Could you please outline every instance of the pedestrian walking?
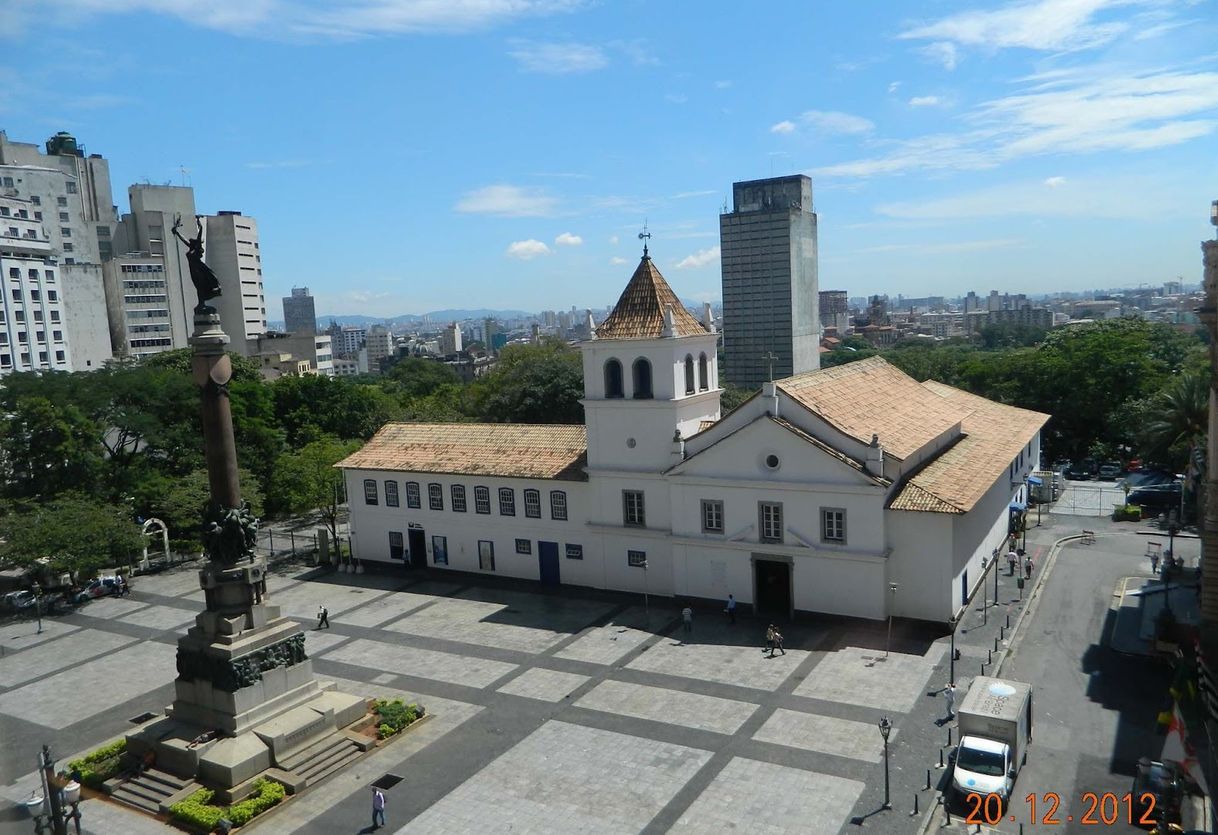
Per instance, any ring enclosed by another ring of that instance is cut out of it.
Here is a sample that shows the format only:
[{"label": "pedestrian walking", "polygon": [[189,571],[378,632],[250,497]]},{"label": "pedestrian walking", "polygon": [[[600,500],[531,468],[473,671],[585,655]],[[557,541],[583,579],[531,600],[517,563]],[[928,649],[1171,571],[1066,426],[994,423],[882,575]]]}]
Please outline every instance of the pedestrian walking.
[{"label": "pedestrian walking", "polygon": [[687,634],[692,634],[692,609],[687,605],[682,611],[683,627],[683,631]]},{"label": "pedestrian walking", "polygon": [[1009,570],[1008,576],[1014,576],[1018,559],[1016,551],[1012,547],[1007,554],[1007,558]]},{"label": "pedestrian walking", "polygon": [[318,616],[318,624],[317,629],[326,628],[330,628],[330,624],[328,618],[328,611],[326,607],[320,605]]},{"label": "pedestrian walking", "polygon": [[765,648],[761,652],[762,656],[768,652],[770,655],[774,655],[774,633],[778,631],[774,628],[774,624],[771,623],[765,630]]},{"label": "pedestrian walking", "polygon": [[729,617],[729,621],[732,625],[736,623],[736,602],[733,594],[729,593],[727,600],[725,611]]},{"label": "pedestrian walking", "polygon": [[384,794],[379,788],[374,786],[373,790],[372,811],[373,809],[372,828],[375,829],[381,826],[385,825],[385,812],[386,800]]},{"label": "pedestrian walking", "polygon": [[956,694],[956,690],[953,684],[949,682],[943,690],[946,704],[947,714],[947,718],[950,719],[954,717],[954,706]]},{"label": "pedestrian walking", "polygon": [[785,656],[785,650],[783,646],[784,637],[776,627],[773,633],[773,643],[771,648],[770,657],[774,657],[775,650]]},{"label": "pedestrian walking", "polygon": [[1025,578],[1029,580],[1032,574],[1034,566],[1033,565],[1033,561],[1031,557],[1026,557],[1025,559],[1024,568]]},{"label": "pedestrian walking", "polygon": [[1153,554],[1150,559],[1152,564],[1152,574],[1158,574],[1159,570],[1159,557],[1157,554]]}]

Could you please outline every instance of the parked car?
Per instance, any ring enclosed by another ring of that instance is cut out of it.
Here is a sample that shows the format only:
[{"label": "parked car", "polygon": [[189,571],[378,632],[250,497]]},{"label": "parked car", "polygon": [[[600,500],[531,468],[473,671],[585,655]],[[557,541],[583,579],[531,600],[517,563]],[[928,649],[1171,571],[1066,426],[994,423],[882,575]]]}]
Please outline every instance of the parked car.
[{"label": "parked car", "polygon": [[[1134,807],[1134,821],[1139,820],[1149,811],[1149,817],[1166,822],[1178,823],[1181,819],[1181,806],[1185,790],[1184,780],[1176,764],[1172,762],[1159,762],[1143,757],[1137,763],[1131,791]],[[1153,811],[1149,799],[1145,795],[1150,795],[1153,800]]]},{"label": "parked car", "polygon": [[107,576],[105,577],[98,577],[86,584],[78,597],[83,596],[90,599],[111,595],[119,594],[120,590],[119,582],[117,576]]},{"label": "parked car", "polygon": [[29,608],[35,606],[37,602],[37,598],[30,590],[20,590],[7,593],[4,595],[3,600],[4,607],[11,610],[20,610]]},{"label": "parked car", "polygon": [[1163,510],[1179,507],[1181,503],[1181,491],[1180,486],[1177,482],[1172,484],[1145,486],[1134,490],[1129,494],[1127,503],[1145,508]]},{"label": "parked car", "polygon": [[1113,461],[1106,461],[1098,468],[1098,478],[1101,480],[1113,480],[1118,479],[1122,472],[1122,468],[1119,462]]},{"label": "parked car", "polygon": [[1081,461],[1072,463],[1067,466],[1064,474],[1066,479],[1079,481],[1090,480],[1093,474],[1092,466],[1094,462],[1088,459]]}]

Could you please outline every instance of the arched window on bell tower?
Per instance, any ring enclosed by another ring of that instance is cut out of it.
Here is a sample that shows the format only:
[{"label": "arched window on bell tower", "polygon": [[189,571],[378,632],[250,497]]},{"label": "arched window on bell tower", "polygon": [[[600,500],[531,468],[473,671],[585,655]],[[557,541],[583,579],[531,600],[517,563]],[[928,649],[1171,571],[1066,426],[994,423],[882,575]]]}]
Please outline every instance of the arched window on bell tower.
[{"label": "arched window on bell tower", "polygon": [[610,358],[604,365],[605,391],[605,398],[624,398],[623,377],[623,370],[620,361],[614,358]]},{"label": "arched window on bell tower", "polygon": [[685,394],[690,395],[695,393],[695,372],[694,361],[692,355],[687,354],[684,361],[685,383]]},{"label": "arched window on bell tower", "polygon": [[632,368],[633,375],[633,399],[653,399],[652,371],[651,363],[645,358],[640,357],[634,361]]},{"label": "arched window on bell tower", "polygon": [[699,358],[698,366],[699,386],[699,390],[704,391],[709,390],[708,362],[707,355],[703,352]]}]

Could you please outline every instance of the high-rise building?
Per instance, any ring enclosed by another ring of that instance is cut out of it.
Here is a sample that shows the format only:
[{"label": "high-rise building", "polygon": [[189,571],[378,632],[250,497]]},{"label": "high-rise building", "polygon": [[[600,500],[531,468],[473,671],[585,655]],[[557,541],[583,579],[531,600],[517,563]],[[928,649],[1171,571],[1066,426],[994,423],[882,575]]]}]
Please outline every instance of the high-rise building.
[{"label": "high-rise building", "polygon": [[376,374],[381,373],[381,361],[393,354],[394,340],[388,328],[382,325],[374,325],[369,328],[366,337],[367,361],[369,373]]},{"label": "high-rise building", "polygon": [[781,378],[819,368],[819,329],[817,259],[817,219],[813,209],[811,179],[804,175],[733,183],[733,211],[720,216],[723,310],[724,372],[731,384],[752,389],[771,378]]},{"label": "high-rise building", "polygon": [[54,370],[71,371],[71,359],[65,333],[63,300],[57,274],[60,270],[42,223],[33,219],[31,201],[0,195],[0,276],[4,277],[0,291],[0,375],[16,371]]},{"label": "high-rise building", "polygon": [[216,215],[205,218],[205,259],[218,279],[221,290],[221,296],[211,302],[219,312],[223,328],[239,351],[243,349],[247,340],[263,334],[267,331],[258,227],[255,219],[236,211],[221,211]]},{"label": "high-rise building", "polygon": [[[123,294],[112,307],[112,332],[129,331],[142,325],[153,310],[170,325],[170,343],[162,349],[185,348],[193,329],[193,309],[198,300],[190,279],[185,248],[172,232],[175,222],[181,218],[179,233],[188,240],[198,234],[193,188],[183,186],[136,184],[128,188],[130,213],[123,215],[115,235],[114,246],[116,255],[132,257],[140,265],[156,258],[161,263],[164,286],[163,299],[148,300],[145,293]],[[206,251],[204,260],[215,270],[211,251]]]},{"label": "high-rise building", "polygon": [[292,288],[291,295],[282,299],[285,330],[290,333],[316,333],[316,318],[315,301],[309,292],[309,288]]},{"label": "high-rise building", "polygon": [[[41,238],[49,244],[48,265],[53,265],[61,308],[65,356],[70,360],[68,370],[98,369],[113,356],[101,262],[113,252],[111,241],[116,220],[111,191],[108,161],[96,153],[88,156],[72,135],[60,132],[45,143],[45,153],[37,144],[12,142],[0,130],[0,195],[28,203],[25,208],[30,220],[38,224]],[[47,355],[53,360],[59,349],[49,346]],[[35,349],[31,356],[35,359],[41,351]]]},{"label": "high-rise building", "polygon": [[462,333],[457,323],[453,322],[442,331],[439,342],[439,350],[442,355],[447,356],[461,352],[463,348]]}]

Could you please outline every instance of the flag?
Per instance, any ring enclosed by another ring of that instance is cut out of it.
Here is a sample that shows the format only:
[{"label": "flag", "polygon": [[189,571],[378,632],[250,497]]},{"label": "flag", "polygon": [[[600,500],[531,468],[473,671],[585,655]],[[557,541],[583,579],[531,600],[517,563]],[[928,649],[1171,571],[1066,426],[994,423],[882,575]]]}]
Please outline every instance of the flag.
[{"label": "flag", "polygon": [[1173,761],[1177,764],[1181,772],[1197,785],[1205,796],[1209,796],[1208,788],[1194,748],[1187,739],[1187,730],[1177,705],[1172,710],[1166,737],[1161,756],[1163,762]]}]

